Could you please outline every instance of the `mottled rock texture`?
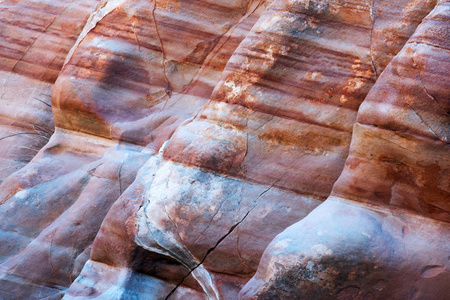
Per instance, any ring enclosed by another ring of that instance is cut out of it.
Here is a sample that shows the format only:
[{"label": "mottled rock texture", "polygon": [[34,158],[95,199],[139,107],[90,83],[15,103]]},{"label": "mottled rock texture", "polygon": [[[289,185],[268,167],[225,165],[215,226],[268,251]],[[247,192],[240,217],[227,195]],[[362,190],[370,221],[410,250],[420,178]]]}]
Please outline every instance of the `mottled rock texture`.
[{"label": "mottled rock texture", "polygon": [[439,0],[132,0],[0,1],[0,299],[443,299],[450,295],[450,83],[450,2]]}]

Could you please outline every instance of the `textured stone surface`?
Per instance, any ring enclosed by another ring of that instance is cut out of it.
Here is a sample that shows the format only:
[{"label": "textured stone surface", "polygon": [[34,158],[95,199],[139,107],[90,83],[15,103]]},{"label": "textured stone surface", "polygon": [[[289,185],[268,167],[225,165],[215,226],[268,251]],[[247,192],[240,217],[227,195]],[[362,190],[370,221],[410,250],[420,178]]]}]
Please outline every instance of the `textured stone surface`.
[{"label": "textured stone surface", "polygon": [[53,118],[51,107],[51,88],[57,78],[66,56],[76,40],[90,14],[94,9],[99,0],[53,1],[27,1],[8,0],[0,2],[0,132],[0,183],[9,175],[26,165],[47,142],[54,130]]},{"label": "textured stone surface", "polygon": [[329,197],[325,202],[301,221],[286,229],[273,240],[264,253],[257,273],[240,292],[239,299],[425,299],[445,299],[449,293],[448,255],[450,248],[446,241],[449,237],[448,223],[437,222],[431,219],[421,217],[402,210],[393,210],[383,207],[362,206],[341,198]]},{"label": "textured stone surface", "polygon": [[112,205],[133,181],[137,171],[161,146],[181,123],[195,115],[209,97],[228,59],[266,6],[263,2],[220,4],[209,3],[201,15],[198,9],[206,4],[186,1],[178,7],[168,3],[155,8],[151,1],[110,1],[100,3],[95,13],[91,15],[83,30],[78,30],[79,37],[65,59],[65,64],[53,88],[52,103],[56,132],[28,165],[7,177],[0,187],[2,215],[0,253],[0,291],[2,298],[9,299],[18,295],[22,298],[57,297],[63,293],[80,272],[86,260],[90,257],[91,245],[106,214]]},{"label": "textured stone surface", "polygon": [[82,0],[69,2],[2,1],[0,40],[1,121],[0,134],[0,299],[14,299],[218,299],[443,299],[448,295],[450,170],[448,141],[449,135],[449,2],[433,0],[264,1],[124,0],[94,1]]},{"label": "textured stone surface", "polygon": [[450,197],[449,182],[450,153],[448,144],[449,132],[449,99],[447,59],[449,55],[449,3],[441,3],[423,21],[409,41],[386,68],[362,104],[354,128],[350,153],[342,173],[333,188],[332,195],[318,208],[301,221],[290,227],[274,239],[266,250],[257,273],[241,292],[239,299],[271,299],[278,297],[289,299],[441,299],[448,297],[450,275],[448,270],[450,247],[448,242],[450,231],[448,226]]}]

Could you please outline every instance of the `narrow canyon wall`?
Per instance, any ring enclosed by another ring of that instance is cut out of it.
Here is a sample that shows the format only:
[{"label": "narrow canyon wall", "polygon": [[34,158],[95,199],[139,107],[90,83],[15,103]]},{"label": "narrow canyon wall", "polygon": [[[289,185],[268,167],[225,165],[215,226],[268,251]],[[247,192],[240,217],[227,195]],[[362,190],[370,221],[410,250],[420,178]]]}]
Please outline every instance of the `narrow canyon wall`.
[{"label": "narrow canyon wall", "polygon": [[144,0],[6,1],[0,1],[0,122],[0,299],[445,299],[450,293],[450,235],[449,62],[450,2],[434,0],[355,0],[349,1],[295,0]]}]

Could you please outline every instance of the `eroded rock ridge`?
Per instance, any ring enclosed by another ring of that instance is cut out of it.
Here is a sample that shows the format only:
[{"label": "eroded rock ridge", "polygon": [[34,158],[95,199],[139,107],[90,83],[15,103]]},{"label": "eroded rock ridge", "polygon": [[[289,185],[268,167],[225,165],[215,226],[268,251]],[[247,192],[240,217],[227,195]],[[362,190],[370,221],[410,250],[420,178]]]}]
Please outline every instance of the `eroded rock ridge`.
[{"label": "eroded rock ridge", "polygon": [[420,299],[445,300],[450,293],[450,1],[443,0],[121,0],[0,0],[0,299]]}]

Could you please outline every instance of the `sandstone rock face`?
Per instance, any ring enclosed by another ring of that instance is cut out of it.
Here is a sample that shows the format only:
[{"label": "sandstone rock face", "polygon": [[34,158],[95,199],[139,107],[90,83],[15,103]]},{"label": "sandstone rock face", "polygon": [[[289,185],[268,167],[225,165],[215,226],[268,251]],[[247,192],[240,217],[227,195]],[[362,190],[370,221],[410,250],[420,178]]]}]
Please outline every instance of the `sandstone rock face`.
[{"label": "sandstone rock face", "polygon": [[1,1],[0,56],[0,120],[0,299],[417,299],[444,299],[449,296],[450,212],[449,86],[450,1],[362,0],[347,1],[297,0],[217,0],[141,0],[9,1]]},{"label": "sandstone rock face", "polygon": [[0,101],[0,169],[0,183],[9,175],[26,165],[48,141],[54,130],[53,118],[51,106],[51,88],[58,76],[66,56],[76,40],[90,14],[94,10],[99,0],[53,1],[26,1],[8,0],[0,2],[0,76],[1,80]]},{"label": "sandstone rock face", "polygon": [[52,92],[52,106],[56,129],[55,133],[29,164],[6,178],[0,187],[1,213],[5,218],[1,220],[0,267],[0,287],[2,298],[12,298],[16,295],[27,298],[60,297],[78,276],[92,249],[92,243],[106,214],[112,205],[134,180],[136,173],[159,149],[181,123],[193,117],[208,99],[229,58],[266,6],[266,2],[206,3],[188,2],[156,5],[150,1],[106,1],[99,4],[96,11],[89,17],[77,40],[73,40],[73,49],[66,52],[65,60]]},{"label": "sandstone rock face", "polygon": [[384,71],[361,105],[354,128],[350,153],[342,173],[334,186],[331,196],[318,208],[301,221],[288,228],[274,239],[266,250],[257,273],[241,292],[239,299],[306,298],[333,299],[446,299],[450,291],[448,284],[450,278],[448,270],[450,246],[447,242],[450,236],[448,224],[450,197],[449,183],[450,152],[448,141],[450,136],[449,99],[449,89],[443,83],[449,75],[447,64],[450,46],[448,38],[443,38],[437,33],[449,32],[449,3],[440,3],[421,23],[414,34]]}]

